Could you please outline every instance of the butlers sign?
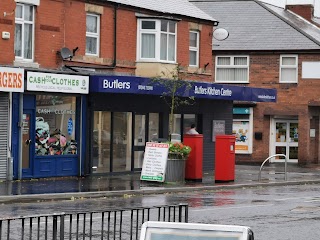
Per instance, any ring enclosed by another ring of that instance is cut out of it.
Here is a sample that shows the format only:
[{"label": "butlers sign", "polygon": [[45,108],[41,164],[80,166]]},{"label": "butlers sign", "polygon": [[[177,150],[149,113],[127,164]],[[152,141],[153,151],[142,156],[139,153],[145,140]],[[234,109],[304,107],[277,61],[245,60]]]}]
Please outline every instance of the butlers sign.
[{"label": "butlers sign", "polygon": [[[262,102],[276,102],[277,94],[276,89],[256,88],[245,87],[222,84],[215,84],[190,81],[191,87],[187,89],[182,87],[176,94],[183,97],[206,98],[211,99],[232,100]],[[90,92],[122,93],[140,94],[161,95],[165,92],[167,92],[166,87],[148,78],[129,76],[90,76]]]}]

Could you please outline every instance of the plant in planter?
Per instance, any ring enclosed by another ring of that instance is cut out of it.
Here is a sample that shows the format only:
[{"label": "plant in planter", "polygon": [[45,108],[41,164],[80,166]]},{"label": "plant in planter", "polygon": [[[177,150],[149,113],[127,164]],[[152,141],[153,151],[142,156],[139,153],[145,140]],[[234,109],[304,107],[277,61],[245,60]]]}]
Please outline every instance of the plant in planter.
[{"label": "plant in planter", "polygon": [[184,96],[188,94],[186,94],[193,86],[191,81],[186,81],[184,78],[184,74],[180,65],[177,65],[175,69],[166,71],[162,71],[162,76],[153,78],[154,85],[158,85],[164,88],[161,97],[165,102],[168,106],[170,110],[169,117],[169,124],[168,133],[169,141],[171,141],[171,136],[173,132],[174,112],[182,105],[192,105],[195,101],[194,97]]},{"label": "plant in planter", "polygon": [[191,151],[191,147],[188,146],[183,144],[184,143],[175,143],[169,142],[169,146],[168,159],[181,159],[186,160],[188,157]]}]

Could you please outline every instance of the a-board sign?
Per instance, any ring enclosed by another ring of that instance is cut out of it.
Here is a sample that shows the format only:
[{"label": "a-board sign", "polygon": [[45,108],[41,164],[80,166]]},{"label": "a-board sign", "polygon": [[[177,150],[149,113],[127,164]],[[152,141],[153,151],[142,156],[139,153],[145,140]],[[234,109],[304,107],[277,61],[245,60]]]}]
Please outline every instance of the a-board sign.
[{"label": "a-board sign", "polygon": [[168,156],[169,144],[165,143],[147,142],[146,145],[141,175],[140,179],[143,180],[164,182],[165,177],[166,165]]},{"label": "a-board sign", "polygon": [[254,236],[252,230],[248,227],[244,226],[230,225],[206,224],[190,223],[168,222],[164,222],[148,221],[143,224],[141,230],[140,240],[205,240],[253,240]]}]

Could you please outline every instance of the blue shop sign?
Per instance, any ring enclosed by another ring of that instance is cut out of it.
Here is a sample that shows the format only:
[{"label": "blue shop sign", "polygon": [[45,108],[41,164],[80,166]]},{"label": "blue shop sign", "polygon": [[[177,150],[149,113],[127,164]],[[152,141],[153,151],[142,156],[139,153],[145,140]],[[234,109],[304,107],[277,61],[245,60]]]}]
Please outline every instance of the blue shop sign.
[{"label": "blue shop sign", "polygon": [[233,114],[240,114],[238,115],[243,114],[250,114],[250,108],[233,108]]},{"label": "blue shop sign", "polygon": [[[179,89],[177,95],[185,97],[205,98],[209,99],[232,100],[244,101],[265,102],[276,102],[276,97],[277,93],[276,89],[254,88],[228,85],[224,84],[215,84],[199,82],[190,81],[192,87],[188,89],[184,88]],[[163,95],[163,93],[167,92],[166,87],[153,79],[133,76],[97,76],[90,76],[90,92],[120,93],[142,94],[159,95]]]}]

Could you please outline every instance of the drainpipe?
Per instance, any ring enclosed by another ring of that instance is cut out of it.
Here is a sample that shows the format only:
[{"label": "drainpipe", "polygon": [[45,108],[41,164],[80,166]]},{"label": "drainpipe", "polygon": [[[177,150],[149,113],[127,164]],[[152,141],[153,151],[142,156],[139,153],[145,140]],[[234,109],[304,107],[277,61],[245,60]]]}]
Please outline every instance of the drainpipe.
[{"label": "drainpipe", "polygon": [[120,5],[116,4],[114,6],[114,58],[113,62],[112,67],[116,67],[117,55],[117,14],[118,6]]},{"label": "drainpipe", "polygon": [[9,113],[8,122],[9,126],[8,131],[8,152],[7,157],[8,155],[7,170],[7,180],[13,180],[13,165],[12,148],[12,111],[12,92],[9,92],[9,104],[8,102],[9,108]]},{"label": "drainpipe", "polygon": [[18,171],[18,179],[21,180],[22,178],[22,144],[23,141],[22,140],[23,135],[22,131],[23,123],[23,93],[20,93],[19,96],[19,135],[20,143],[18,144],[19,148],[19,153],[18,158],[19,156]]}]

